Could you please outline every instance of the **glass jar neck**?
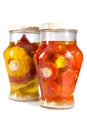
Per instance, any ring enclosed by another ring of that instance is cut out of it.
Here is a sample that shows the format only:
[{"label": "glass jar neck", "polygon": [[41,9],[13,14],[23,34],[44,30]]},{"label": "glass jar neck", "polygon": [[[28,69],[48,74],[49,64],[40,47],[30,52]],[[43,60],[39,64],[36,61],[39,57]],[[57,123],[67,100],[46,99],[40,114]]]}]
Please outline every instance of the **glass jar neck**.
[{"label": "glass jar neck", "polygon": [[37,32],[34,33],[30,32],[25,32],[15,31],[11,31],[10,33],[9,31],[9,35],[10,39],[9,37],[10,41],[10,42],[14,42],[15,44],[20,40],[23,35],[26,35],[26,37],[29,41],[30,43],[39,42],[40,40],[40,34]]},{"label": "glass jar neck", "polygon": [[70,42],[71,41],[76,42],[77,31],[67,31],[69,30],[65,31],[67,30],[61,31],[63,30],[59,31],[51,31],[47,30],[45,31],[41,31],[40,34],[40,41],[63,41]]}]

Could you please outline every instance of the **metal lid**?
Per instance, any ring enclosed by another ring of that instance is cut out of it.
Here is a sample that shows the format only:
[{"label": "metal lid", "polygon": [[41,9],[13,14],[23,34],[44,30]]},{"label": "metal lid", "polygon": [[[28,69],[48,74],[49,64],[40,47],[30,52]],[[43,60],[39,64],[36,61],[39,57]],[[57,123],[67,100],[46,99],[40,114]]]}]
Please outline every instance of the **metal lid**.
[{"label": "metal lid", "polygon": [[9,29],[10,33],[12,31],[35,31],[39,32],[39,27],[37,26],[28,26],[24,25],[26,26],[22,25],[24,26],[18,25],[12,25],[14,26],[10,26]]},{"label": "metal lid", "polygon": [[41,25],[40,24],[39,30],[67,30],[76,31],[77,33],[77,28],[75,24],[67,23],[45,23]]}]

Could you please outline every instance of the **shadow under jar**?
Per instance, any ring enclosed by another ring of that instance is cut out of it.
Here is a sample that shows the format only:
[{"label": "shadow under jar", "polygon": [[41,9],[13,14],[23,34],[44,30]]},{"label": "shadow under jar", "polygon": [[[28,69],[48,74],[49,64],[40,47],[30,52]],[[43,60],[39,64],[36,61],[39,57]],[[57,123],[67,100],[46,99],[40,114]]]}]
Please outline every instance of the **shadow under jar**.
[{"label": "shadow under jar", "polygon": [[36,71],[34,63],[34,61],[33,57],[36,50],[38,49],[39,45],[39,41],[40,36],[39,29],[38,27],[16,27],[14,26],[13,28],[9,30],[10,38],[10,43],[9,45],[4,52],[4,57],[7,71],[10,83],[10,91],[9,98],[14,100],[23,101],[38,100],[39,96],[38,89],[38,83]]},{"label": "shadow under jar", "polygon": [[60,27],[56,24],[43,24],[42,26],[41,24],[40,31],[41,45],[39,49],[36,52],[34,56],[35,63],[36,69],[37,72],[40,85],[41,96],[40,99],[40,105],[45,107],[54,108],[61,108],[59,109],[66,108],[70,108],[74,106],[74,92],[81,67],[83,59],[83,55],[81,51],[78,47],[77,45],[76,38],[77,30],[73,29],[67,29]]}]

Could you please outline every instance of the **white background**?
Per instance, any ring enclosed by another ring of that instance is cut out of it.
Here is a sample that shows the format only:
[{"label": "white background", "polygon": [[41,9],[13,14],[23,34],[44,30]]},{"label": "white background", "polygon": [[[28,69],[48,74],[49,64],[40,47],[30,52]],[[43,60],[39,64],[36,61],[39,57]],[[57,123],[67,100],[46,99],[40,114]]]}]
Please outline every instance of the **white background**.
[{"label": "white background", "polygon": [[[57,129],[64,130],[74,130],[81,129],[86,130],[87,128],[87,75],[87,46],[86,48],[87,40],[87,5],[86,0],[13,0],[0,0],[0,130],[37,130],[59,130]],[[9,84],[3,57],[3,52],[8,45],[9,43],[8,27],[11,25],[39,25],[46,22],[61,22],[76,23],[77,25],[79,30],[78,34],[77,41],[79,47],[82,51],[84,56],[84,59],[79,77],[76,87],[75,94],[75,106],[73,109],[63,110],[56,110],[48,109],[40,107],[38,102],[34,103],[34,102],[27,103],[21,102],[12,101],[8,99],[9,89]]]}]

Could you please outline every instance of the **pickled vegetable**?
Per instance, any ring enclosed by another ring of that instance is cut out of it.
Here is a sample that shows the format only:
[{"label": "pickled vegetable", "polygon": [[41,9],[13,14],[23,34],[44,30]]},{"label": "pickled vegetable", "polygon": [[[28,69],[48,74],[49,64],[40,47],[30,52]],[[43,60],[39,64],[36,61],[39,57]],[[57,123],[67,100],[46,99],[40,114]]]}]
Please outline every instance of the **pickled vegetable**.
[{"label": "pickled vegetable", "polygon": [[76,42],[72,41],[68,42],[61,41],[48,41],[47,43],[44,41],[43,40],[41,47],[36,52],[34,57],[36,69],[38,74],[39,84],[40,82],[41,94],[41,98],[42,100],[46,100],[48,102],[52,102],[50,101],[57,102],[63,102],[67,100],[67,101],[71,101],[73,97],[73,95],[75,88],[77,80],[79,75],[81,64],[82,64],[83,56],[81,52],[76,45]]},{"label": "pickled vegetable", "polygon": [[46,98],[51,98],[51,100],[54,96],[55,97],[59,95],[61,90],[61,86],[56,83],[55,81],[51,81],[51,82],[46,81],[44,84],[45,88],[44,87],[45,91],[45,94]]},{"label": "pickled vegetable", "polygon": [[62,86],[61,91],[61,96],[64,97],[68,97],[69,95],[73,95],[73,94],[75,87],[76,82],[79,74],[78,71],[73,70],[69,70],[69,68],[67,71],[63,72],[60,76],[59,78],[58,76],[58,84],[60,84]]},{"label": "pickled vegetable", "polygon": [[31,96],[31,99],[38,99],[39,94],[38,91],[38,83],[37,78],[36,71],[34,63],[33,56],[39,45],[39,43],[30,43],[26,36],[26,35],[22,34],[24,35],[18,40],[18,42],[13,44],[13,41],[11,45],[5,50],[4,55],[7,71],[9,79],[11,85],[10,96],[15,96],[20,99],[20,98],[24,98],[24,99],[29,97],[30,98]]},{"label": "pickled vegetable", "polygon": [[55,64],[49,62],[45,62],[40,69],[40,77],[44,79],[45,80],[52,80],[56,79],[56,78],[58,74],[58,70]]},{"label": "pickled vegetable", "polygon": [[34,43],[34,44],[29,42],[24,34],[21,39],[16,43],[16,45],[23,48],[27,51],[28,51],[29,55],[32,56],[33,56],[33,55],[38,48],[39,44],[40,43]]},{"label": "pickled vegetable", "polygon": [[30,71],[31,65],[31,58],[26,51],[26,50],[17,46],[13,46],[13,47],[7,49],[4,54],[5,58],[6,68],[7,66],[7,71],[9,75],[9,76],[20,77],[24,75],[28,72]]},{"label": "pickled vegetable", "polygon": [[66,59],[63,55],[59,55],[61,56],[58,56],[57,60],[55,62],[58,68],[62,68],[66,66]]}]

